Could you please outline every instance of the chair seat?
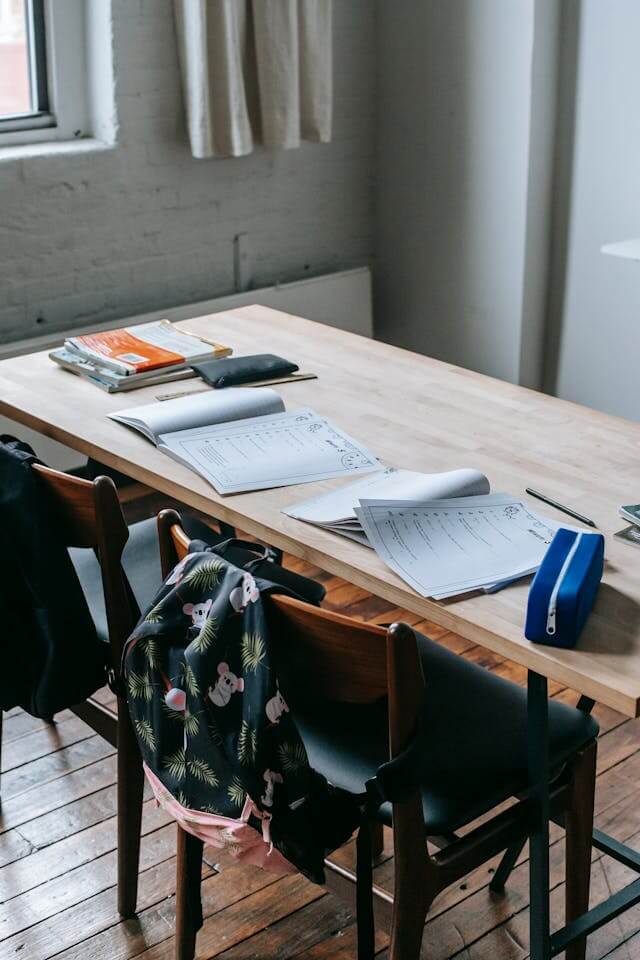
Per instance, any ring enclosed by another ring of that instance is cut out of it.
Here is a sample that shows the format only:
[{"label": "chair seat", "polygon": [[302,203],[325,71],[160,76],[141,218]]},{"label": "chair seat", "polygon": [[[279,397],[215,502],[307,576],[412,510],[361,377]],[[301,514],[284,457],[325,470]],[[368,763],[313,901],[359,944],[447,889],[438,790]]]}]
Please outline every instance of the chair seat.
[{"label": "chair seat", "polygon": [[[162,582],[158,535],[156,517],[132,524],[129,528],[129,538],[123,552],[123,566],[141,612],[150,605]],[[70,548],[69,553],[77,573],[100,639],[108,643],[108,631],[100,568],[92,549]],[[195,517],[184,515],[183,525],[192,539],[201,539],[211,543],[217,542],[221,537]]]},{"label": "chair seat", "polygon": [[[425,708],[425,739],[421,779],[426,834],[434,836],[456,830],[527,787],[527,691],[454,654],[421,634],[416,634],[427,684]],[[388,759],[387,703],[368,705],[317,703],[294,704],[293,714],[312,766],[334,784],[355,793],[363,792],[365,781],[374,776],[379,765]],[[556,768],[599,733],[596,721],[576,708],[549,700],[549,742],[551,767]],[[380,814],[382,821],[391,824],[391,805],[386,803]]]}]

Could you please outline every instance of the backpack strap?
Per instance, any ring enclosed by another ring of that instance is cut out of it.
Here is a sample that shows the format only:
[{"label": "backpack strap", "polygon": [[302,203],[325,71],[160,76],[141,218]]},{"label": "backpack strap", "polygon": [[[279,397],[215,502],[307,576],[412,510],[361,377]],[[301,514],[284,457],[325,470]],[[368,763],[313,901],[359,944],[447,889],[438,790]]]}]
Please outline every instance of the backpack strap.
[{"label": "backpack strap", "polygon": [[233,560],[227,556],[230,550],[236,549],[250,552],[255,554],[255,558],[246,562],[243,566],[243,568],[250,571],[253,564],[257,564],[265,560],[281,564],[283,555],[281,550],[270,546],[232,537],[216,545],[212,550],[222,557]]},{"label": "backpack strap", "polygon": [[272,547],[236,538],[232,538],[212,546],[200,541],[191,541],[189,552],[210,552],[219,556],[265,582],[264,588],[272,591],[276,588],[286,591],[290,595],[316,606],[325,598],[326,590],[322,584],[282,566],[282,551]]}]

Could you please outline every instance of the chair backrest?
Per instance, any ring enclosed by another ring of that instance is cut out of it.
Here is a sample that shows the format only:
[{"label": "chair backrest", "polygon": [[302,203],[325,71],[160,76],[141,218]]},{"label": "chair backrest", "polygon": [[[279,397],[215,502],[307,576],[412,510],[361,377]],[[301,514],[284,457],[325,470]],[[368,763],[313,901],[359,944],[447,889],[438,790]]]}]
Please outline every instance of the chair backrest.
[{"label": "chair backrest", "polygon": [[73,476],[35,463],[32,468],[51,507],[58,534],[66,546],[93,549],[100,564],[113,666],[118,667],[123,644],[135,626],[140,613],[122,565],[122,553],[129,535],[115,485],[109,477],[101,476],[92,481]]},{"label": "chair backrest", "polygon": [[[291,641],[287,648],[288,669],[304,680],[306,686],[312,685],[315,696],[337,702],[370,703],[384,696],[388,696],[390,744],[392,756],[402,749],[413,732],[424,692],[424,680],[414,632],[409,626],[398,622],[387,628],[361,622],[347,616],[320,608],[296,599],[274,594],[270,599]],[[182,527],[179,516],[173,509],[160,512],[158,523],[163,576],[188,552],[190,539]]]}]

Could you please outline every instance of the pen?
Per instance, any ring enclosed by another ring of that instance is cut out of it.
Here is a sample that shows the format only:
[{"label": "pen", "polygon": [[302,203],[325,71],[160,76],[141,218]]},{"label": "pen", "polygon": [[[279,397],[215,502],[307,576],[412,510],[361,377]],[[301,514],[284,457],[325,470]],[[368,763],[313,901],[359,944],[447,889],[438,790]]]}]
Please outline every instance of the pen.
[{"label": "pen", "polygon": [[595,522],[587,517],[579,513],[541,493],[531,488],[525,488],[525,492],[579,521],[591,527],[596,527]]}]

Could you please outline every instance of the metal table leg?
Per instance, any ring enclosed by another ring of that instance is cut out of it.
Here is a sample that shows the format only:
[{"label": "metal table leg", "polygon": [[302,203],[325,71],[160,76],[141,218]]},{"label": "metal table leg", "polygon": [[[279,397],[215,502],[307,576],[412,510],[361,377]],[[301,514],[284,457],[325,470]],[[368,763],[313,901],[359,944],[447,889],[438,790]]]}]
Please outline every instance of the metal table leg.
[{"label": "metal table leg", "polygon": [[[635,880],[551,935],[549,901],[549,761],[548,738],[548,699],[546,678],[529,670],[528,675],[528,768],[534,812],[534,819],[530,841],[530,960],[548,960],[565,951],[569,945],[590,934],[640,902],[640,878]],[[640,853],[595,828],[593,832],[593,846],[622,864],[640,874]],[[577,706],[586,712],[590,712],[594,701],[583,696]]]}]

